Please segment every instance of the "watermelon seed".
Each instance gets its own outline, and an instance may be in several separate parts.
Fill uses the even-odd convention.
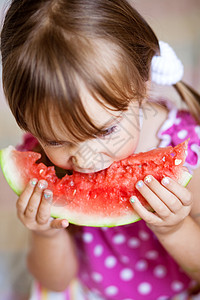
[[[182,161],[181,159],[175,159],[175,165],[180,165]]]
[[[164,161],[165,163],[166,158],[165,160],[165,155],[162,159],[162,161]]]
[[[73,196],[76,194],[77,190],[75,189],[73,193]]]
[[[139,168],[142,168],[142,165],[138,165]]]
[[[42,174],[44,171],[44,169],[40,169],[39,173]]]

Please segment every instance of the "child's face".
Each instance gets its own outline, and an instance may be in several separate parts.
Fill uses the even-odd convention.
[[[80,172],[89,173],[98,171],[109,167],[113,162],[125,158],[134,153],[138,143],[140,131],[139,120],[139,106],[137,101],[130,103],[128,110],[125,112],[115,112],[107,110],[103,107],[88,94],[84,91],[82,98],[85,109],[92,120],[97,126],[104,126],[106,132],[105,136],[99,136],[96,138],[87,140],[76,145],[71,143],[68,139],[67,134],[61,133],[56,126],[56,116],[51,118],[54,120],[53,127],[57,136],[59,137],[59,143],[52,138],[48,144],[44,144],[41,140],[41,144],[46,154],[55,165],[64,169],[72,170],[72,169]]]

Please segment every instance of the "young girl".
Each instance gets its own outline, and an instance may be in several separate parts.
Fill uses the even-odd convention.
[[[76,227],[68,224],[67,220],[50,218],[50,210],[53,196],[46,183],[33,178],[17,201],[17,213],[20,220],[31,232],[30,251],[27,258],[28,268],[37,281],[32,299],[41,299],[43,293],[45,299],[63,299],[140,300],[171,299],[179,294],[182,299],[188,299],[192,289],[200,283],[200,207],[199,164],[200,128],[199,124],[200,108],[200,99],[196,92],[180,81],[183,74],[183,66],[167,43],[159,42],[152,30],[142,17],[124,0],[25,0],[21,1],[13,0],[5,18],[1,39],[4,91],[13,114],[20,127],[31,134],[28,138],[32,151],[40,148],[46,162],[53,164],[64,173],[74,170],[85,173],[96,172],[134,153],[147,151],[155,147],[174,145],[190,137],[186,165],[193,173],[193,177],[188,188],[183,187],[168,177],[160,183],[150,175],[137,183],[136,187],[154,209],[155,213],[149,212],[132,196],[130,200],[134,209],[143,219],[137,223],[111,228]],[[170,101],[149,100],[148,93],[151,80],[159,84],[173,85],[188,106],[188,110],[179,110]],[[30,149],[30,145],[23,145],[26,150]]]

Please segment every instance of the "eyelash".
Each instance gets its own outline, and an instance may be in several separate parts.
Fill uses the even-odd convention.
[[[52,141],[45,143],[44,147],[45,146],[48,147],[48,146],[52,147],[56,147],[63,146],[66,144],[67,144],[69,143],[57,142]]]
[[[103,138],[112,134],[118,130],[118,126],[114,125],[116,126],[113,126],[109,128],[104,131],[104,132],[108,131],[106,132],[108,133],[103,133],[99,136]]]

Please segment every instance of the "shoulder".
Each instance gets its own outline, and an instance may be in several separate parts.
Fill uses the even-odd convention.
[[[196,121],[189,111],[184,109],[177,109],[173,104],[169,110],[167,118],[162,125],[158,132],[158,136],[160,140],[160,147],[165,147],[170,145],[174,147],[175,146],[181,143],[187,139],[189,139],[188,146],[188,151],[186,159],[185,165],[189,170],[192,173],[200,167],[200,125]]]

